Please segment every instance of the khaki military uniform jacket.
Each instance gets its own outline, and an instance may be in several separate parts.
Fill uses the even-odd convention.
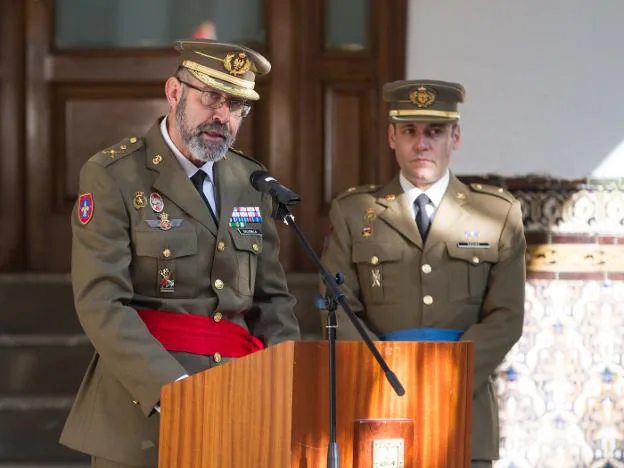
[[[475,353],[472,459],[498,459],[499,440],[497,403],[491,378],[506,354],[521,335],[523,322],[525,281],[525,243],[520,205],[511,195],[494,187],[476,185],[466,186],[451,174],[450,184],[435,214],[424,246],[411,208],[397,178],[384,187],[366,186],[341,194],[332,204],[330,212],[332,230],[322,260],[329,271],[345,273],[343,289],[354,311],[373,338],[398,330],[423,327],[465,330],[462,339],[475,341]],[[358,339],[359,335],[343,312],[338,312],[338,339]],[[467,242],[481,242],[481,248],[466,247]]]
[[[79,220],[76,207],[72,216],[73,239],[72,278],[76,310],[81,324],[95,348],[95,354],[89,366],[62,434],[61,443],[79,451],[122,463],[140,466],[154,462],[157,450],[159,414],[153,410],[159,399],[162,386],[182,376],[207,369],[217,364],[219,357],[167,352],[148,331],[135,309],[142,308],[206,316],[217,313],[248,330],[267,345],[300,338],[299,329],[294,314],[294,299],[288,291],[284,272],[278,260],[279,240],[272,218],[270,198],[252,188],[249,182],[250,173],[263,167],[255,161],[230,151],[225,159],[214,164],[214,178],[217,188],[218,226],[195,188],[164,141],[157,123],[144,138],[128,138],[109,150],[96,154],[82,167],[79,191],[93,196],[93,218],[84,226]],[[261,223],[250,224],[259,232],[247,236],[228,224],[234,207],[259,207],[263,218]],[[149,204],[151,193],[159,193],[173,227],[167,231],[160,228],[158,215]],[[165,268],[172,272],[173,288],[160,289],[161,273]],[[134,207],[138,192],[143,192],[148,203],[145,207]]]

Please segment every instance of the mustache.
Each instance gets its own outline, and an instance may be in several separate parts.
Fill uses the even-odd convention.
[[[219,133],[225,137],[226,139],[230,137],[230,132],[226,124],[222,124],[215,122],[210,123],[206,123],[199,126],[195,129],[194,135],[198,135],[205,132],[215,132]]]

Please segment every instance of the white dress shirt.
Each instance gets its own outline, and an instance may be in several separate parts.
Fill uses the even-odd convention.
[[[415,219],[417,212],[414,202],[420,194],[425,193],[431,201],[426,207],[427,214],[431,220],[433,220],[434,214],[441,202],[450,182],[450,172],[448,168],[443,176],[425,191],[423,191],[415,186],[400,173],[399,180],[400,184],[406,194],[408,203],[411,207],[413,214],[413,218]]]

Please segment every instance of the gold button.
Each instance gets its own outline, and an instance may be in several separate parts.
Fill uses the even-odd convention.
[[[223,289],[224,285],[224,283],[222,280],[218,279],[214,281],[214,287],[219,290]]]
[[[483,188],[481,184],[475,184],[475,188],[478,190],[481,190]]]
[[[432,268],[429,264],[423,264],[421,268],[423,272],[423,273],[427,274],[431,273],[432,269]]]
[[[163,250],[162,254],[165,258],[169,258],[171,255],[171,250],[167,248]]]
[[[498,191],[499,193],[503,193],[504,191],[504,189],[503,188],[499,188]]]
[[[135,405],[139,405],[140,403],[140,402],[136,400],[132,400],[132,403]]]
[[[217,311],[213,316],[213,320],[216,322],[217,322],[221,321],[223,317],[222,313]]]
[[[390,201],[394,201],[396,199],[396,195],[392,194],[389,194],[386,196],[386,200],[392,202]]]
[[[153,164],[158,165],[162,160],[162,156],[159,154],[158,154],[154,156],[152,160]]]
[[[217,245],[217,249],[219,252],[223,252],[225,249],[225,243],[222,241],[218,241]]]
[[[376,256],[372,256],[370,260],[370,263],[373,265],[377,265],[379,262],[379,258]]]
[[[128,147],[124,144],[122,144],[121,146],[120,144],[120,149],[122,150],[126,150],[127,148]]]
[[[480,259],[476,256],[475,255],[472,259],[472,262],[476,264],[478,264],[480,261]]]
[[[356,190],[356,187],[351,187],[346,191],[348,192],[352,192]]]
[[[423,303],[426,305],[431,305],[433,302],[433,298],[431,295],[427,295],[423,297]]]
[[[217,363],[221,362],[222,358],[221,354],[217,352],[213,356],[214,361]]]
[[[131,137],[129,141],[133,144],[136,143],[137,139],[136,137]]]
[[[258,245],[259,244],[254,243],[252,246],[252,250],[257,253],[258,253],[260,249]]]

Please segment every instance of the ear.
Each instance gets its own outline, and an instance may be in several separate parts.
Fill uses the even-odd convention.
[[[182,86],[178,79],[174,77],[170,77],[165,84],[165,94],[168,102],[171,107],[175,107],[180,100],[182,92]]]
[[[453,150],[457,150],[459,148],[461,140],[461,130],[459,124],[457,124],[453,127],[452,134],[453,146]]]
[[[388,133],[387,131],[388,139],[388,143],[390,147],[390,148],[394,150],[396,145],[396,125],[395,125],[391,123],[388,126]]]

